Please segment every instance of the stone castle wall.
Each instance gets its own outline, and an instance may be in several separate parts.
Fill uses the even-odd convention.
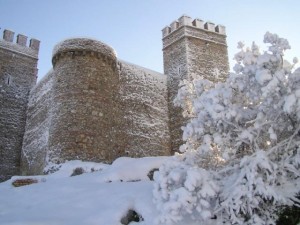
[[[37,84],[30,94],[26,129],[22,152],[22,170],[24,174],[41,174],[48,163],[60,163],[65,161],[78,159],[83,160],[109,163],[118,157],[123,156],[138,157],[154,155],[169,155],[169,144],[166,76],[158,73],[117,59],[113,50],[108,46],[98,41],[87,39],[71,39],[62,42],[55,47],[53,55],[53,68],[42,81]]]
[[[0,40],[0,181],[4,180],[13,175],[20,173],[20,160],[22,143],[25,127],[27,102],[29,92],[36,82],[37,68],[37,59],[39,47],[39,41],[32,38],[28,47],[27,44],[27,37],[23,35],[18,35],[16,43],[14,43],[14,32],[7,30],[5,30],[3,34],[3,39]]]
[[[98,41],[84,38],[69,39],[60,43],[54,48],[52,61],[53,69],[36,85],[37,60],[39,45],[39,41],[32,38],[28,47],[26,45],[27,37],[23,35],[18,35],[17,44],[13,43],[13,32],[5,31],[3,40],[0,40],[0,164],[0,180],[20,173],[20,160],[22,174],[41,174],[47,165],[76,159],[109,163],[120,156],[140,157],[147,156],[170,155],[177,151],[182,143],[182,134],[181,127],[185,125],[188,120],[183,118],[181,109],[173,105],[173,100],[177,94],[181,80],[190,79],[196,74],[215,82],[224,80],[228,71],[228,63],[225,27],[204,22],[198,19],[192,21],[190,17],[183,16],[163,30],[164,75],[117,59],[115,52],[112,48]]]
[[[43,170],[46,165],[46,161],[48,161],[48,148],[49,132],[51,125],[53,105],[53,81],[54,73],[52,69],[31,91],[29,97],[27,112],[27,117],[24,137],[23,142],[21,160],[21,170],[22,174],[40,174]]]
[[[124,113],[124,130],[126,134],[125,153],[131,157],[151,156],[166,155],[170,155],[170,150],[168,122],[167,90],[166,81],[166,76],[157,72],[152,71],[123,61],[119,61],[120,79],[120,83],[121,87],[120,91],[122,102],[122,110]]]

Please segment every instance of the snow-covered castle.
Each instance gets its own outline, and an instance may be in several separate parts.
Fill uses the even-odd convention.
[[[53,67],[43,79],[36,84],[39,41],[31,38],[29,46],[27,46],[27,37],[23,35],[17,35],[17,40],[14,44],[14,32],[5,29],[0,45],[0,179],[4,180],[13,175],[24,174],[42,174],[45,166],[50,163],[58,163],[68,160],[78,159],[87,161],[110,162],[120,156],[140,157],[146,156],[169,155],[178,150],[182,134],[181,127],[185,122],[181,114],[181,110],[173,105],[173,100],[178,90],[180,80],[190,78],[195,74],[201,75],[206,78],[215,81],[224,79],[229,70],[226,40],[225,27],[197,19],[192,20],[189,16],[183,16],[162,30],[163,36],[164,74],[159,73],[118,59],[113,49],[100,41],[82,38],[68,39],[56,45],[53,51],[52,63]]]

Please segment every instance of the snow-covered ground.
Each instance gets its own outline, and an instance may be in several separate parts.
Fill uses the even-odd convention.
[[[0,225],[119,225],[122,217],[126,215],[129,209],[134,210],[143,217],[143,221],[137,223],[132,221],[130,224],[149,225],[153,225],[158,213],[152,199],[153,181],[150,181],[147,175],[149,171],[160,166],[168,157],[147,157],[138,159],[126,158],[119,158],[111,165],[77,161],[71,161],[62,165],[58,171],[49,175],[42,176],[20,177],[16,176],[9,180],[0,184]],[[32,178],[38,180],[38,183],[19,187],[15,187],[11,184],[17,179]],[[79,167],[83,168],[87,173],[75,176],[69,176],[73,173],[74,169]]]

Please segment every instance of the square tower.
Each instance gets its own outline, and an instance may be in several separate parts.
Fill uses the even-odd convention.
[[[171,148],[172,152],[178,151],[181,144],[183,144],[182,137],[182,131],[181,127],[186,124],[186,119],[183,118],[181,108],[175,107],[173,101],[177,94],[180,81],[186,79],[191,79],[196,75],[200,76],[213,82],[224,81],[228,75],[229,69],[228,57],[225,27],[221,25],[214,26],[216,24],[209,22],[205,22],[199,19],[192,20],[189,16],[184,15],[177,20],[173,22],[162,30],[163,38],[162,37],[163,45],[164,72],[167,76],[168,94],[168,101],[170,124],[169,124],[171,139]]]
[[[26,120],[26,113],[29,94],[30,91],[35,84],[37,79],[37,69],[38,55],[40,42],[35,39],[31,39],[27,45],[27,37],[21,34],[17,35],[16,42],[14,42],[14,32],[9,30],[4,30],[3,35],[3,39],[0,39],[0,182],[9,178],[14,175],[20,175],[20,162],[22,145]]]

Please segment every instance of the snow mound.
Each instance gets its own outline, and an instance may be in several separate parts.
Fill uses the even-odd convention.
[[[163,162],[165,162],[168,157],[146,157],[137,159],[135,158],[122,157],[115,160],[112,165],[105,170],[104,181],[108,182],[115,181],[130,181],[149,180],[148,173],[153,169],[158,169]]]
[[[111,165],[99,163],[77,161],[70,161],[58,166],[58,171],[48,175],[24,177],[16,176],[9,180],[0,184],[0,224],[11,225],[36,225],[40,224],[47,225],[121,225],[121,219],[126,215],[129,210],[133,210],[143,217],[143,221],[130,223],[130,224],[153,225],[158,212],[152,200],[153,183],[147,176],[149,170],[159,167],[169,157],[148,157],[139,159],[127,158],[119,158]],[[13,187],[12,182],[18,179],[26,179],[31,178],[39,181],[34,184],[18,187]],[[85,173],[77,176],[71,176],[75,168],[82,168]],[[127,181],[138,181],[139,182],[124,182]]]

